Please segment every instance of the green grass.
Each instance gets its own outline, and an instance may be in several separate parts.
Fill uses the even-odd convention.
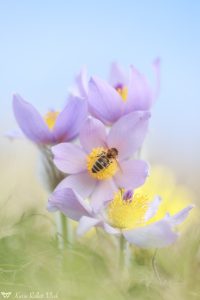
[[[47,216],[31,211],[14,224],[10,235],[2,237],[0,241],[0,291],[13,291],[9,299],[14,299],[17,292],[28,296],[30,292],[41,293],[51,292],[61,300],[90,299],[104,300],[109,299],[122,300],[143,299],[147,300],[166,299],[178,299],[183,300],[200,299],[200,229],[199,224],[193,224],[175,245],[158,251],[156,258],[156,264],[160,279],[158,279],[152,267],[152,257],[154,252],[131,247],[131,261],[129,271],[123,270],[119,267],[117,246],[116,242],[103,232],[98,233],[76,241],[64,249],[59,249],[56,237],[52,230],[55,226]]]

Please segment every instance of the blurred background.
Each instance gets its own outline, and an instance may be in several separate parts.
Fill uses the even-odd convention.
[[[153,81],[151,63],[158,55],[161,59],[161,90],[159,98],[153,107],[151,125],[144,153],[152,165],[161,165],[171,170],[177,184],[186,187],[190,190],[191,201],[198,205],[200,192],[199,182],[200,172],[200,131],[199,127],[200,95],[199,83],[200,79],[200,40],[199,36],[200,20],[200,2],[186,0],[168,1],[154,0],[150,1],[120,0],[83,1],[21,0],[0,0],[0,144],[0,157],[1,171],[0,175],[1,231],[1,238],[15,234],[16,228],[12,226],[29,210],[33,212],[38,211],[45,217],[34,222],[34,231],[48,232],[52,225],[49,214],[45,210],[47,196],[38,177],[38,155],[36,149],[31,143],[24,140],[10,141],[3,136],[6,131],[17,128],[12,111],[12,93],[17,92],[25,99],[33,104],[44,115],[49,108],[59,109],[64,105],[69,87],[73,85],[74,77],[83,65],[87,66],[89,74],[95,74],[107,78],[111,61],[117,61],[128,70],[129,64],[133,64]],[[16,243],[0,246],[3,252],[16,250]],[[199,294],[195,293],[185,299],[197,298]],[[173,287],[174,298],[178,294],[177,290]],[[23,243],[27,241],[26,234]],[[189,269],[187,275],[193,272]]]
[[[133,64],[152,79],[151,64],[154,58],[158,56],[162,59],[161,91],[159,99],[154,107],[148,148],[149,158],[154,162],[165,164],[171,167],[177,175],[194,189],[199,191],[200,161],[199,157],[200,147],[199,114],[200,106],[200,92],[199,88],[200,72],[200,62],[199,58],[200,46],[199,32],[200,22],[200,1],[119,1],[60,1],[46,1],[0,0],[0,98],[1,108],[0,112],[1,132],[15,127],[11,104],[13,92],[18,92],[26,99],[32,103],[44,114],[51,107],[59,108],[65,101],[69,86],[73,84],[73,79],[83,65],[87,66],[90,74],[96,74],[107,79],[109,66],[112,61],[117,61],[127,68],[129,64]]]

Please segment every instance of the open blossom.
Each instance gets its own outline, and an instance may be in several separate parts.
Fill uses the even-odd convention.
[[[18,95],[13,95],[13,108],[15,117],[20,128],[26,137],[32,141],[38,144],[43,145],[53,145],[60,142],[70,141],[74,139],[78,134],[81,127],[87,116],[87,105],[86,101],[77,97],[70,96],[68,103],[65,107],[61,112],[53,111],[49,111],[45,116],[41,116],[37,110],[29,103],[25,101]]]
[[[148,174],[148,168],[147,163],[141,160],[136,160],[132,159],[133,154],[140,148],[146,134],[150,115],[148,112],[133,112],[121,118],[112,127],[107,134],[106,128],[102,122],[93,118],[89,118],[82,127],[79,137],[80,141],[82,147],[69,143],[61,143],[51,148],[54,155],[54,162],[58,169],[70,176],[63,180],[57,188],[69,187],[77,191],[83,198],[91,197],[91,202],[93,207],[98,210],[103,201],[109,200],[112,194],[119,188],[136,188],[144,183]],[[107,153],[110,148],[116,154],[116,158],[110,158],[108,162],[104,165]]]
[[[156,84],[155,89],[151,88],[147,80],[135,67],[131,66],[130,67],[129,75],[124,73],[118,64],[114,63],[111,66],[109,80],[108,82],[96,77],[92,77],[88,84],[87,72],[85,68],[81,70],[80,74],[76,78],[76,88],[72,92],[88,99],[90,113],[95,117],[99,119],[106,124],[110,125],[117,121],[120,117],[133,111],[144,110],[150,110],[158,94],[159,88],[159,78],[160,62],[158,58],[153,64],[156,76]]]
[[[152,222],[151,220],[156,214],[162,198],[156,197],[151,202],[146,195],[138,193],[134,193],[130,190],[126,191],[122,189],[116,192],[111,200],[105,204],[103,210],[97,213],[93,210],[91,206],[74,191],[68,188],[57,190],[50,196],[48,204],[48,210],[53,211],[60,210],[67,216],[72,219],[79,222],[77,232],[80,236],[84,234],[94,226],[103,228],[107,233],[119,235],[122,234],[129,243],[144,248],[154,247],[159,248],[167,246],[175,242],[178,236],[175,227],[185,220],[193,206],[189,205],[174,215],[170,215],[167,211],[165,217],[156,222]]]

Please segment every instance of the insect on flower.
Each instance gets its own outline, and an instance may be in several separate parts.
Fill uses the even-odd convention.
[[[97,154],[97,159],[92,168],[92,172],[95,173],[96,173],[102,170],[107,168],[111,163],[112,165],[113,160],[117,160],[116,159],[118,155],[118,150],[115,148],[111,148],[106,151],[101,151],[103,152],[98,155]]]
[[[54,156],[54,162],[58,169],[69,175],[56,187],[56,191],[64,187],[75,189],[83,198],[91,198],[92,205],[95,210],[99,210],[103,201],[109,200],[113,193],[121,187],[128,188],[136,188],[143,184],[148,175],[148,165],[145,161],[132,159],[133,154],[138,150],[142,143],[146,134],[148,126],[148,121],[151,115],[147,112],[133,112],[123,117],[117,122],[112,127],[108,133],[103,123],[98,120],[91,117],[83,125],[79,134],[80,146],[67,143],[62,143],[52,147],[52,151]],[[127,135],[124,135],[125,127]],[[104,198],[101,197],[103,193]]]

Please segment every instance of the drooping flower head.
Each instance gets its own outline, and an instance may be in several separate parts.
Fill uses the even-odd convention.
[[[119,188],[135,188],[143,184],[148,174],[148,167],[147,163],[141,160],[136,160],[132,159],[133,155],[141,146],[147,131],[150,114],[147,112],[133,112],[121,118],[112,127],[108,134],[105,125],[98,120],[93,118],[89,118],[82,127],[79,137],[80,141],[82,147],[67,143],[62,143],[53,147],[54,161],[56,166],[63,172],[70,174],[67,178],[63,180],[57,188],[69,187],[75,190],[84,198],[91,197],[92,206],[96,209],[102,206],[102,201],[109,200],[112,194]]]
[[[130,66],[129,74],[128,76],[116,62],[111,65],[109,80],[108,82],[96,77],[92,77],[88,84],[87,74],[85,69],[82,69],[80,73],[76,78],[76,88],[74,89],[74,93],[88,99],[89,106],[89,110],[92,115],[106,124],[110,125],[117,121],[121,117],[133,111],[145,111],[150,110],[154,102],[158,95],[160,76],[160,63],[159,59],[156,59],[153,64],[156,76],[156,85],[153,90],[146,79],[134,66]]]
[[[55,111],[49,111],[45,116],[41,116],[37,110],[29,103],[25,101],[18,95],[13,95],[13,109],[15,117],[20,128],[26,137],[35,143],[41,145],[53,145],[60,142],[70,141],[74,139],[78,134],[81,127],[87,116],[87,105],[86,101],[77,97],[70,97],[68,102],[65,108],[61,112]]]
[[[122,234],[129,243],[143,248],[147,248],[151,247],[158,248],[164,247],[169,245],[176,241],[178,234],[175,229],[181,223],[185,220],[193,206],[191,204],[176,214],[170,215],[166,210],[166,215],[161,219],[156,222],[152,222],[153,217],[155,216],[159,207],[161,200],[160,196],[155,197],[153,201],[148,198],[148,196],[140,193],[135,193],[129,190],[127,191],[121,189],[114,193],[113,199],[105,204],[103,210],[97,213],[93,210],[91,206],[76,193],[71,189],[65,188],[63,189],[57,190],[50,196],[48,204],[48,211],[54,211],[59,210],[61,211],[70,218],[79,222],[77,231],[78,235],[82,235],[95,226],[103,228],[108,233],[118,235]]]

